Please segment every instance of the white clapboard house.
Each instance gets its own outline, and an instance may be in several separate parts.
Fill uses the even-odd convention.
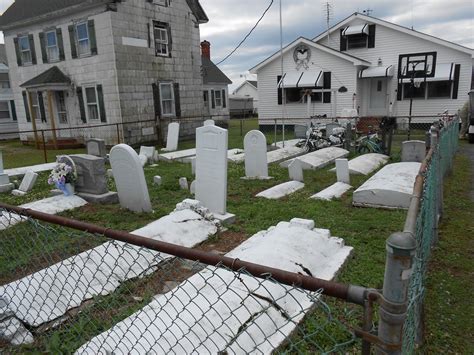
[[[281,69],[280,51],[274,54],[251,69],[251,73],[258,75],[259,108],[259,117],[261,128],[267,123],[272,126],[275,118],[301,118],[305,120],[309,117],[320,115],[331,117],[338,117],[349,109],[357,109],[359,116],[406,116],[409,112],[409,104],[411,94],[413,99],[413,116],[435,116],[446,109],[453,114],[467,101],[467,93],[471,87],[472,49],[423,33],[376,18],[358,13],[354,13],[325,32],[312,39],[300,37],[283,48],[283,73]],[[400,77],[407,72],[407,66],[403,64],[399,65],[399,60],[408,54],[420,54],[423,59],[428,52],[427,68],[433,75],[427,78],[414,78],[415,84],[410,84],[410,79]],[[416,118],[412,122],[432,122],[432,117]]]

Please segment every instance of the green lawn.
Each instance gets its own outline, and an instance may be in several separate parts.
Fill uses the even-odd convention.
[[[385,240],[392,233],[402,229],[407,211],[382,210],[352,207],[352,191],[339,200],[327,202],[308,199],[311,195],[337,181],[334,173],[324,169],[316,171],[305,171],[305,188],[290,196],[277,201],[255,198],[255,194],[267,188],[288,180],[288,171],[275,164],[270,165],[269,173],[274,179],[265,181],[248,181],[240,179],[244,174],[244,165],[230,163],[228,171],[228,211],[237,215],[236,223],[230,226],[228,231],[212,238],[210,248],[220,245],[223,252],[229,249],[226,238],[237,235],[247,238],[259,231],[295,217],[313,219],[317,227],[330,229],[332,235],[344,238],[345,244],[355,248],[352,256],[338,276],[338,281],[380,289],[383,282],[385,259]],[[179,177],[187,177],[188,181],[193,181],[190,164],[160,162],[157,167],[146,167],[145,173],[154,212],[139,214],[124,210],[117,205],[102,206],[90,205],[62,214],[75,219],[87,221],[107,227],[131,231],[138,228],[171,212],[179,201],[191,197],[189,193],[180,189],[178,183]],[[71,237],[69,231],[62,229],[45,232],[48,242],[39,242],[35,231],[38,226],[23,224],[0,233],[0,270],[5,278],[13,280],[18,273],[37,270],[43,263],[35,263],[48,247],[48,255],[53,255],[52,261],[67,255],[72,250],[80,251],[101,243],[104,239],[79,235]],[[74,318],[72,322],[54,331],[49,331],[40,336],[34,348],[41,351],[67,352],[77,348],[84,340],[108,328],[113,323],[123,318],[146,303],[151,294],[146,294],[141,302],[130,302],[130,295],[137,294],[135,290],[143,288],[144,280],[137,283],[128,283],[108,297],[99,298],[93,306]],[[330,305],[335,319],[342,319],[357,327],[360,318],[360,308],[325,298]],[[18,204],[48,196],[49,186],[45,183],[48,173],[41,173],[32,193],[22,198],[2,194],[2,201],[13,204]],[[446,204],[447,215],[457,222],[462,202],[454,188],[446,190],[446,201],[457,200]],[[243,138],[240,134],[240,120],[230,122],[229,135],[229,148],[242,147]],[[446,333],[439,321],[429,317],[430,325],[429,330],[440,343],[439,334]],[[256,120],[244,122],[243,133],[258,127]],[[320,315],[316,312],[306,320],[305,326],[310,329]],[[366,181],[366,177],[352,176],[352,185],[356,188]],[[335,342],[347,342],[347,333],[335,332]],[[154,175],[161,175],[164,184],[158,188],[152,184]],[[469,174],[459,166],[463,161],[458,159],[454,168],[455,174]],[[450,240],[462,230],[468,238],[461,223],[450,235]],[[310,345],[304,344],[299,348],[306,352],[316,351]],[[106,317],[96,308],[99,303],[101,310],[110,309],[110,316]],[[194,147],[194,142],[181,142],[180,148]],[[462,340],[452,344],[462,353]],[[396,140],[395,161],[398,157],[400,139]],[[7,150],[6,167],[13,162],[11,156]],[[25,162],[29,155],[22,150],[21,157]],[[448,307],[440,302],[439,306],[442,310]],[[28,249],[26,257],[19,251]],[[116,308],[123,302],[129,306]],[[446,337],[442,340],[449,344],[450,338]],[[268,141],[272,143],[272,135],[268,134]],[[467,215],[463,222],[469,222]],[[113,180],[109,184],[113,189]],[[455,289],[449,292],[459,292]]]

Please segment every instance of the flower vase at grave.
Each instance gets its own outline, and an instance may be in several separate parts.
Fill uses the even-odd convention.
[[[74,185],[70,183],[66,183],[65,186],[65,188],[67,192],[67,194],[65,193],[66,196],[71,196],[75,194],[75,189]]]
[[[60,190],[62,191],[65,196],[70,196],[74,194],[74,187],[72,184],[68,183],[55,182],[55,186]]]

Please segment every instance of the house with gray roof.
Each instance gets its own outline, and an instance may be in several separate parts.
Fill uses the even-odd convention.
[[[191,135],[202,120],[203,115],[207,115],[202,98],[203,82],[200,46],[200,24],[206,23],[208,19],[198,0],[17,0],[0,16],[0,29],[4,34],[14,99],[20,131],[33,131],[19,135],[23,142],[34,141],[38,130],[46,130],[46,139],[59,143],[73,140],[80,143],[89,137],[102,138],[110,145],[122,142],[133,144],[156,140],[168,122],[186,117],[181,126],[181,134]],[[102,126],[94,129],[74,129],[74,127]]]
[[[233,97],[237,102],[239,98],[252,98],[253,103],[252,107],[253,109],[253,113],[258,113],[258,104],[259,100],[258,89],[258,81],[254,80],[244,80],[233,92]]]
[[[0,44],[0,140],[18,138],[18,126],[15,102],[13,98],[13,92],[10,84],[8,63],[4,44]]]
[[[210,43],[207,41],[202,41],[201,43],[203,86],[203,91],[204,109],[207,114],[217,120],[222,120],[229,119],[229,104],[228,85],[233,83],[211,60]]]

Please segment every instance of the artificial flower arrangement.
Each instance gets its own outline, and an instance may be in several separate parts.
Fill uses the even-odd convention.
[[[71,166],[64,163],[58,163],[53,169],[50,174],[48,180],[48,184],[53,185],[53,184],[59,189],[67,196],[73,194],[70,186],[73,185],[77,178],[76,172],[74,170]],[[71,184],[68,186],[65,184]]]

